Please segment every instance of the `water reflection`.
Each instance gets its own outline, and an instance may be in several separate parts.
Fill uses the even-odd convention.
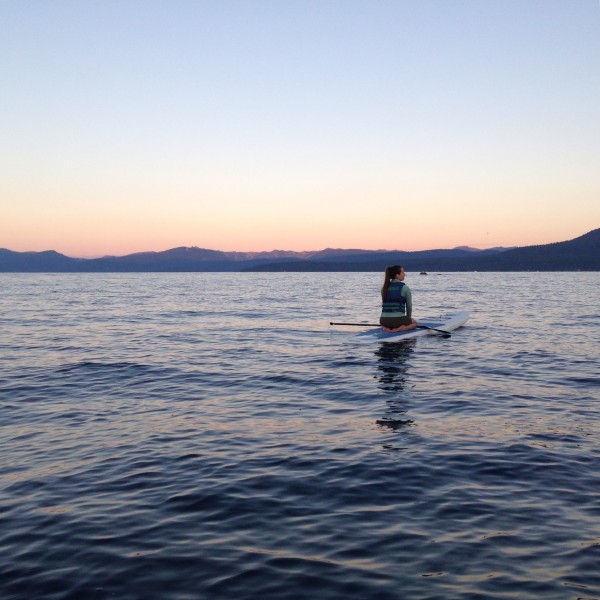
[[[404,343],[392,344],[388,343],[380,344],[375,353],[379,374],[378,378],[380,383],[379,388],[388,391],[402,391],[405,384],[408,367],[407,363],[414,350],[413,344],[405,342]]]
[[[396,430],[414,422],[406,417],[407,409],[404,393],[409,365],[409,359],[414,351],[413,343],[405,342],[397,344],[380,344],[375,353],[377,363],[379,388],[388,394],[386,398],[386,411],[383,417],[375,422],[379,425]]]

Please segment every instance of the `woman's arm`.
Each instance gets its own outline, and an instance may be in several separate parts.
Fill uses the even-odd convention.
[[[404,285],[401,294],[405,297],[406,305],[406,316],[411,317],[412,315],[412,294],[410,288],[406,285]]]

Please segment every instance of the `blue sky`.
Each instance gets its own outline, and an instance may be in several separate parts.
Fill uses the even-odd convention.
[[[0,101],[0,157],[3,173],[0,183],[0,246],[18,250],[56,249],[72,255],[116,254],[186,245],[228,250],[317,249],[328,247],[392,248],[411,250],[468,244],[473,246],[524,245],[570,239],[600,225],[600,3],[596,0],[537,0],[307,1],[40,1],[0,0],[0,71],[4,83]]]

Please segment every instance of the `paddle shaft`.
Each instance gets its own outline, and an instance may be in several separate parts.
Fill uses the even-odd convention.
[[[360,323],[352,323],[334,322],[330,322],[330,325],[336,325],[351,326],[372,327],[379,327],[382,325],[378,324]]]
[[[381,327],[381,324],[359,323],[350,323],[334,322],[330,322],[330,325],[350,326],[373,327]],[[444,334],[449,337],[451,335],[448,331],[424,325],[417,325],[416,329],[427,329],[438,332]]]
[[[443,334],[447,337],[451,337],[451,333],[449,331],[435,328],[429,326],[421,325],[422,326],[417,325],[417,329],[427,329],[438,332]]]

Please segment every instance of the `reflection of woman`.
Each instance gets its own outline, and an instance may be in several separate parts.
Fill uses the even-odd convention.
[[[385,331],[395,332],[413,329],[417,327],[417,321],[411,317],[412,311],[412,295],[409,286],[404,283],[405,272],[402,266],[398,265],[386,267],[384,284],[381,290],[382,300],[382,311],[380,319],[380,323],[383,327]]]
[[[408,362],[414,350],[413,346],[408,342],[395,344],[391,343],[380,344],[375,353],[377,361],[379,388],[386,391],[395,392],[401,392],[405,386],[408,376],[409,365]],[[401,399],[401,395],[394,395],[393,400]]]
[[[409,378],[409,362],[414,349],[410,342],[396,343],[390,343],[380,344],[376,351],[378,373],[377,378],[379,382],[378,388],[386,394],[386,409],[381,418],[376,421],[378,425],[387,427],[394,431],[402,430],[405,426],[413,424],[413,420],[408,417],[407,413],[410,406],[411,393],[406,393],[405,387],[414,387],[408,384]]]

